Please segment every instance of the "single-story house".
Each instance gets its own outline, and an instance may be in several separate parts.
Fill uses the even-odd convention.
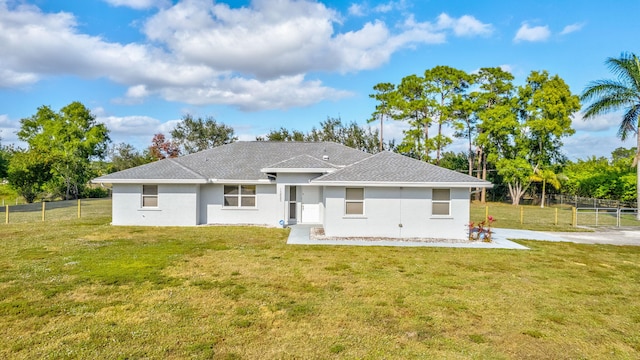
[[[177,158],[166,159],[95,178],[93,183],[112,183],[112,225],[191,226],[203,224],[251,224],[273,226],[283,226],[295,224],[316,224],[323,227],[326,236],[341,237],[437,238],[466,239],[468,230],[471,189],[491,187],[490,183],[479,179],[391,152],[369,154],[337,143],[267,142],[237,142]]]

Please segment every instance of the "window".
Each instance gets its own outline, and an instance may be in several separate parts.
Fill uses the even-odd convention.
[[[450,215],[450,189],[432,189],[432,215],[446,216]]]
[[[256,185],[224,185],[224,207],[256,207]]]
[[[142,198],[142,207],[158,207],[158,185],[143,185]]]
[[[364,188],[345,188],[345,215],[364,215]]]

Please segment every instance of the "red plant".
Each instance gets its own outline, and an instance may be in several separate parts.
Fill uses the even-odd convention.
[[[469,240],[473,241],[474,240],[481,240],[485,242],[491,242],[491,234],[492,236],[491,224],[496,220],[492,216],[488,216],[486,221],[479,222],[476,227],[474,222],[469,222]]]

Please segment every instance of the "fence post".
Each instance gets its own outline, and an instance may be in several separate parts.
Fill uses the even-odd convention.
[[[595,226],[598,226],[598,209],[596,206],[595,211]]]
[[[77,217],[80,218],[81,218],[81,201],[79,198],[77,201]]]
[[[558,223],[558,209],[556,206],[555,211],[555,221],[554,225],[556,225],[557,227]]]
[[[5,208],[5,223],[8,224],[9,224],[9,205],[6,205]]]
[[[520,206],[520,224],[523,224],[524,218],[524,207]]]
[[[485,207],[485,222],[488,222],[489,211],[489,207],[487,204]]]
[[[46,202],[42,201],[42,220],[44,223],[45,219],[45,212]]]

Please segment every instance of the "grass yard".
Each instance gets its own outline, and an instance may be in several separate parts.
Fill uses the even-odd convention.
[[[577,228],[572,226],[572,208],[569,206],[549,207],[541,208],[539,206],[527,205],[515,206],[504,203],[492,203],[482,204],[478,202],[472,202],[470,214],[470,219],[476,223],[485,219],[486,207],[489,206],[489,215],[493,216],[496,220],[493,225],[494,227],[501,228],[524,229],[542,231],[561,231],[565,232],[580,231],[585,231],[585,228]],[[556,222],[556,207],[557,209],[557,225]],[[521,210],[523,216],[521,224]]]
[[[437,358],[544,359],[632,359],[640,357],[640,248],[539,242],[522,242],[533,250],[480,250],[474,249],[305,246],[286,246],[287,230],[252,227],[196,227],[192,228],[112,227],[108,215],[73,220],[0,225],[0,358],[68,358],[321,359]]]

